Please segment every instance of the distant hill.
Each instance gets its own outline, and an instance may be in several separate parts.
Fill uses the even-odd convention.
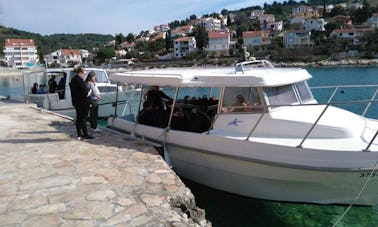
[[[356,2],[363,3],[364,0],[325,0],[326,5],[327,4],[331,4],[344,3],[352,3]],[[322,5],[324,1],[324,0],[308,0],[307,2],[310,4],[315,4]],[[367,0],[367,2],[369,2],[371,6],[376,7],[378,6],[378,0]]]
[[[90,51],[95,47],[100,47],[112,40],[114,40],[114,36],[110,35],[92,34],[56,34],[43,36],[39,34],[25,31],[18,30],[13,28],[7,28],[3,26],[0,26],[0,47],[2,51],[4,44],[4,40],[10,38],[34,39],[38,48],[43,55],[50,53],[58,49],[63,48],[86,49]],[[0,55],[3,53],[1,51]]]

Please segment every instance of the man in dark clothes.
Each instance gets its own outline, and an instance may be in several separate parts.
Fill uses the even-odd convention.
[[[151,87],[147,93],[145,99],[146,100],[151,104],[154,110],[161,108],[163,106],[163,102],[166,102],[174,100],[171,98],[162,91],[160,90],[159,86],[151,86]]]
[[[48,83],[49,89],[49,93],[55,93],[56,89],[57,91],[58,86],[56,81],[55,80],[56,76],[55,78],[55,75],[51,75],[53,76],[49,79]]]
[[[138,123],[151,126],[157,126],[157,123],[156,116],[153,111],[152,106],[148,101],[145,101],[143,104],[143,110],[139,112],[138,117]]]
[[[149,102],[151,104],[152,108],[152,109],[157,120],[157,126],[160,127],[166,127],[169,116],[169,112],[168,114],[168,118],[165,116],[167,115],[166,111],[170,109],[163,105],[168,102],[172,102],[174,100],[173,99],[160,90],[159,86],[151,86],[147,93],[145,95],[145,100]]]
[[[93,137],[89,135],[87,130],[86,121],[89,111],[90,107],[89,92],[90,91],[86,86],[84,82],[85,73],[83,67],[78,67],[73,71],[77,74],[70,80],[70,87],[73,107],[74,105],[76,112],[76,127],[79,140],[84,139],[93,139]]]

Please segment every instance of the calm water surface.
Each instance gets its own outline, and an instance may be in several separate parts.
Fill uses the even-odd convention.
[[[197,205],[206,210],[207,219],[211,221],[214,226],[228,226],[232,227],[241,226],[327,226],[332,226],[348,206],[339,205],[321,205],[298,203],[275,202],[250,198],[220,191],[209,188],[184,179],[185,184],[191,189],[196,198]],[[378,85],[378,67],[325,67],[323,68],[308,68],[308,71],[313,75],[313,79],[308,82],[311,87],[318,86],[345,85]],[[358,206],[354,206],[348,213],[338,226],[378,226],[378,206],[370,207]],[[23,86],[23,76],[8,78],[0,76],[0,96],[8,96],[15,97],[22,100],[24,91]],[[374,93],[375,89],[360,89],[340,88],[332,101],[338,102],[361,99],[369,99]],[[314,97],[321,103],[327,101],[334,90],[329,89],[313,90]],[[366,116],[373,118],[378,119],[378,104],[373,104]],[[340,105],[340,107],[348,109],[356,113],[361,114],[366,105],[352,106],[353,107]]]

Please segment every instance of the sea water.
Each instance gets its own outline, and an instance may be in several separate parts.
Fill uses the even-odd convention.
[[[212,189],[183,179],[184,183],[190,188],[195,196],[196,200],[198,206],[206,210],[206,218],[212,222],[213,226],[228,226],[232,227],[243,226],[332,226],[348,206],[342,205],[321,205],[301,203],[276,202],[251,198],[228,193]],[[346,66],[342,67],[330,67],[308,68],[308,71],[313,75],[313,79],[308,82],[311,87],[343,85],[378,85],[378,67],[365,67]],[[373,207],[361,206],[353,206],[338,226],[378,226],[378,205]],[[29,90],[23,87],[25,78],[20,74],[19,76],[5,77],[0,75],[0,96],[9,96],[16,99],[22,100],[24,97],[24,92]],[[350,88],[340,88],[336,93],[332,101],[340,103],[343,101],[363,99],[370,99],[374,93],[376,88],[366,88],[362,89]],[[334,90],[332,89],[314,89],[313,93],[316,99],[321,103],[326,103]],[[358,114],[362,113],[367,104],[350,106],[340,105],[340,107],[348,109]],[[378,119],[378,106],[375,102],[370,108],[366,115],[368,117]]]

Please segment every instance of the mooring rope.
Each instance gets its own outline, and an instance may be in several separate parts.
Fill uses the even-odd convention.
[[[378,160],[377,159],[373,167],[373,168],[370,173],[369,176],[362,187],[360,191],[352,201],[351,203],[348,207],[344,212],[333,225],[332,227],[336,227],[344,217],[349,211],[360,196],[366,187],[372,176],[377,166],[378,162]]]

